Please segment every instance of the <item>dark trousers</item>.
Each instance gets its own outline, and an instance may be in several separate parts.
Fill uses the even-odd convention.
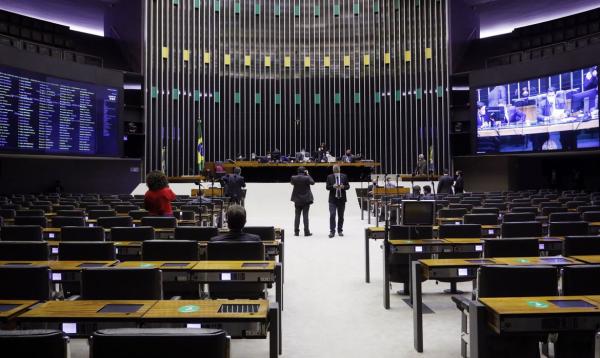
[[[334,234],[336,227],[336,210],[337,212],[337,218],[338,216],[337,225],[337,229],[338,233],[343,232],[344,214],[345,206],[345,202],[338,201],[336,202],[329,202],[330,222],[330,232]]]
[[[300,217],[302,213],[303,218],[303,222],[304,230],[305,234],[310,232],[309,227],[309,219],[308,215],[310,206],[310,204],[307,204],[303,205],[295,205],[295,211],[294,232],[299,234]]]

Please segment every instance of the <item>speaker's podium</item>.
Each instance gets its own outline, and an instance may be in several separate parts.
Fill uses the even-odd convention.
[[[223,197],[224,195],[224,189],[220,187],[216,187],[214,188],[200,189],[197,188],[191,189],[191,196],[198,196],[198,194],[199,190],[202,190],[203,196],[208,197]]]

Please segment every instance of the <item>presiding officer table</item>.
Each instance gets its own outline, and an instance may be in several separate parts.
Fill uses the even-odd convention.
[[[294,163],[260,163],[256,161],[239,161],[232,163],[224,163],[223,167],[227,173],[232,173],[235,167],[240,167],[242,170],[242,174],[247,182],[289,182],[292,175],[296,175],[299,167],[305,167],[316,182],[324,182],[329,174],[331,174],[333,165],[340,165],[342,173],[348,175],[349,181],[366,181],[370,180],[370,175],[374,168],[378,168],[381,164],[377,162],[367,161],[363,161],[352,163],[339,162],[327,163],[304,162]]]

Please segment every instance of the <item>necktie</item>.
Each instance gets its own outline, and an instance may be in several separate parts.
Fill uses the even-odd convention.
[[[341,198],[341,189],[337,188],[336,191],[336,198]],[[336,177],[336,185],[340,186],[340,178],[337,174]]]

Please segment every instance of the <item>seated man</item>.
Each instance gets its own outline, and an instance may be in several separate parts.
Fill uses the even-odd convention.
[[[424,186],[423,187],[423,194],[421,198],[421,199],[426,200],[434,200],[435,198],[436,197],[432,194],[432,190],[431,186],[427,185],[426,185]]]
[[[212,202],[213,201],[209,198],[205,197],[202,189],[199,190],[196,198],[189,203],[191,204],[198,205],[202,205],[211,204]]]
[[[414,185],[412,189],[412,193],[405,194],[404,199],[407,200],[421,200],[421,187],[418,185]]]
[[[259,236],[252,234],[241,232],[246,222],[246,212],[243,206],[237,205],[230,205],[227,211],[227,220],[229,232],[211,238],[211,242],[260,242],[261,240]]]

